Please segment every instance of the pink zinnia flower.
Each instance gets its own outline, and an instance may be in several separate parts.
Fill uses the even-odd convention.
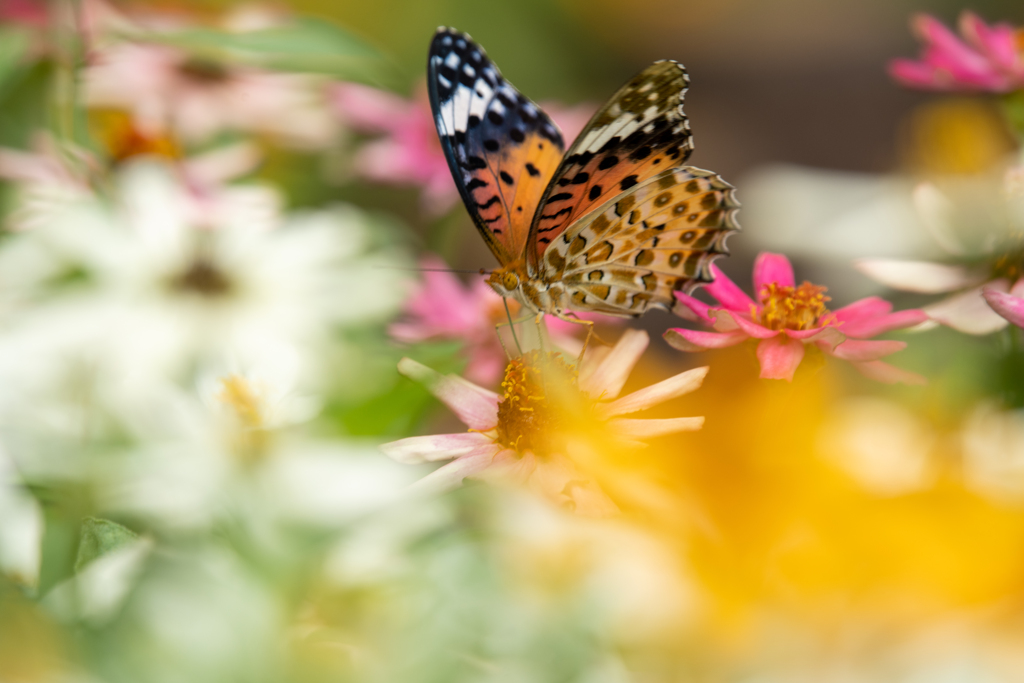
[[[1003,318],[1017,327],[1024,328],[1024,279],[1019,279],[1008,293],[991,287],[984,288],[983,297],[990,307]]]
[[[959,23],[963,41],[933,16],[922,14],[913,19],[912,28],[925,45],[921,60],[898,59],[891,61],[889,68],[890,74],[901,83],[910,87],[940,90],[960,90],[1006,92],[1024,87],[1024,56],[1022,56],[1020,32],[1004,22],[989,26],[975,14],[966,11],[961,14]]]
[[[530,486],[552,500],[587,515],[608,515],[618,510],[592,477],[580,469],[583,462],[592,463],[607,448],[637,448],[639,440],[702,428],[704,417],[633,419],[620,416],[633,414],[699,388],[708,369],[704,367],[684,372],[618,399],[618,395],[650,339],[644,331],[627,330],[613,348],[599,348],[588,354],[578,369],[563,362],[560,356],[533,351],[508,363],[501,396],[456,376],[440,374],[406,357],[399,363],[400,372],[423,384],[470,428],[464,433],[411,437],[380,446],[385,453],[399,462],[412,464],[452,460],[413,485],[416,491],[442,492],[458,486],[465,478],[505,480]]]
[[[439,215],[450,209],[458,200],[458,193],[438,138],[426,93],[426,87],[419,87],[414,98],[406,99],[389,92],[358,84],[344,83],[336,86],[333,92],[333,103],[343,123],[358,131],[382,136],[365,144],[354,157],[354,169],[357,174],[371,181],[388,184],[421,186],[424,208],[433,215]],[[560,127],[567,142],[573,140],[593,113],[593,106],[584,104],[569,108],[546,104],[545,109]]]
[[[924,383],[924,378],[883,363],[880,358],[905,348],[905,342],[867,339],[884,332],[912,326],[928,320],[924,311],[914,309],[893,313],[891,304],[877,297],[864,298],[834,312],[827,309],[826,288],[806,282],[796,287],[792,266],[784,255],[763,252],[756,259],[753,274],[754,288],[758,298],[757,303],[713,265],[715,281],[705,288],[722,305],[713,307],[683,293],[675,294],[684,308],[677,311],[683,317],[702,322],[714,328],[715,333],[674,327],[665,333],[665,338],[673,347],[686,351],[700,351],[734,345],[750,338],[759,340],[757,350],[762,378],[791,380],[804,355],[806,345],[813,344],[827,354],[851,362],[865,375],[884,382]]]
[[[496,325],[508,322],[508,316],[501,298],[488,284],[485,276],[472,276],[467,287],[449,270],[445,261],[433,256],[425,256],[420,263],[424,270],[423,281],[406,303],[404,319],[390,325],[389,331],[392,337],[403,343],[418,343],[429,340],[450,339],[462,341],[468,362],[464,375],[471,381],[490,386],[497,382],[508,359],[496,333]],[[546,315],[544,324],[556,345],[577,354],[583,346],[575,336],[584,330],[583,326]],[[597,314],[581,314],[580,319],[612,323],[620,319]],[[515,320],[521,308],[517,301],[508,300],[509,311]]]

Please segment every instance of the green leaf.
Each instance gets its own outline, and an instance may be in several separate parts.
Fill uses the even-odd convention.
[[[340,78],[378,84],[394,78],[395,70],[376,48],[338,26],[329,22],[312,18],[301,18],[284,25],[246,32],[227,32],[204,28],[197,28],[150,36],[150,40],[180,47],[200,57],[215,60],[239,61],[274,69],[327,74]]]
[[[4,89],[12,77],[24,63],[30,44],[30,37],[27,31],[14,27],[0,27],[0,90]]]
[[[105,554],[131,543],[138,538],[138,534],[119,524],[108,520],[90,517],[85,519],[82,525],[80,542],[74,568],[77,573],[90,562]]]

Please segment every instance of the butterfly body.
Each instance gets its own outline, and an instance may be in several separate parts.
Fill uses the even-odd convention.
[[[480,47],[465,34],[442,27],[432,41],[428,65],[428,87],[438,132],[458,188],[476,227],[500,263],[488,282],[502,296],[514,298],[530,311],[565,317],[578,310],[624,317],[639,316],[651,307],[668,308],[675,302],[674,291],[687,291],[712,279],[710,262],[725,251],[725,238],[739,228],[734,219],[738,206],[731,186],[713,173],[683,165],[693,148],[688,123],[681,106],[689,79],[682,65],[670,61],[656,62],[623,86],[593,118],[566,153],[560,132],[544,111],[508,84]]]

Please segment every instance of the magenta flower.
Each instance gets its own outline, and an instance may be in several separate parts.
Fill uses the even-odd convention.
[[[998,289],[987,287],[983,289],[983,295],[985,300],[992,309],[1002,317],[1014,325],[1024,328],[1024,279],[1019,279],[1007,293]]]
[[[438,139],[425,88],[421,86],[413,98],[406,99],[392,93],[363,85],[346,83],[337,85],[332,93],[334,106],[343,123],[360,132],[381,135],[360,148],[354,159],[354,172],[371,181],[386,184],[419,186],[422,190],[422,200],[425,210],[432,215],[441,215],[457,202],[458,194]],[[562,130],[566,141],[573,140],[594,111],[588,103],[569,108],[546,104],[545,108]]]
[[[559,355],[534,351],[508,362],[501,396],[453,375],[442,375],[406,357],[399,364],[399,371],[423,385],[455,413],[470,430],[461,433],[412,437],[381,445],[383,452],[399,462],[413,464],[451,460],[413,485],[414,492],[441,492],[458,486],[466,477],[527,485],[549,499],[588,516],[605,516],[618,510],[583,464],[593,464],[607,449],[634,449],[642,446],[642,440],[702,428],[704,417],[638,419],[625,417],[698,389],[707,373],[706,367],[689,370],[619,398],[626,380],[650,341],[644,331],[627,330],[613,348],[601,347],[588,354],[578,369],[565,363]]]
[[[961,14],[959,23],[963,41],[934,17],[922,14],[915,17],[912,23],[913,30],[925,44],[921,60],[897,59],[890,63],[889,72],[898,82],[910,87],[937,90],[958,90],[1004,92],[1024,88],[1024,57],[1021,52],[1018,31],[1006,23],[988,25],[975,14],[966,11]]]
[[[892,313],[892,304],[877,297],[864,298],[834,312],[827,309],[826,288],[806,282],[796,287],[792,267],[786,256],[764,252],[759,255],[754,265],[753,280],[759,301],[755,302],[715,266],[715,281],[705,289],[722,304],[715,308],[683,293],[675,294],[685,308],[677,309],[681,317],[702,322],[714,328],[714,332],[676,328],[666,331],[665,338],[669,344],[683,351],[700,351],[731,346],[750,338],[759,340],[757,350],[762,378],[791,380],[804,355],[806,345],[813,344],[829,355],[852,362],[865,376],[885,382],[924,383],[923,378],[885,363],[878,359],[905,348],[905,342],[867,339],[884,332],[908,327],[924,322],[928,316],[922,311],[914,309]]]
[[[418,343],[429,340],[450,339],[462,341],[468,362],[464,375],[471,381],[490,386],[498,380],[507,361],[505,350],[501,346],[495,328],[497,324],[507,322],[507,315],[501,297],[488,285],[485,276],[474,276],[467,287],[449,270],[447,264],[436,256],[425,256],[420,263],[424,270],[423,281],[406,303],[404,317],[390,326],[389,332],[394,339],[404,343]],[[583,344],[575,337],[583,330],[582,326],[547,316],[544,321],[553,341],[557,346],[578,354]],[[616,318],[595,314],[580,316],[585,319],[607,323],[618,322]],[[509,300],[509,310],[515,320],[520,309],[518,302]]]

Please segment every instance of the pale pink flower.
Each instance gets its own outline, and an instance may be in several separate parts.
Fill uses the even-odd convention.
[[[676,310],[681,316],[713,327],[714,332],[676,328],[666,331],[665,338],[669,344],[683,351],[700,351],[731,346],[751,338],[758,340],[757,352],[762,378],[791,380],[805,353],[805,345],[813,344],[827,354],[850,362],[866,376],[885,382],[924,383],[923,378],[885,363],[878,359],[905,348],[905,342],[867,339],[878,334],[919,324],[928,318],[923,311],[913,309],[893,313],[891,303],[876,297],[862,299],[835,311],[827,310],[826,288],[806,282],[796,287],[792,266],[784,255],[763,252],[756,259],[753,274],[753,285],[758,298],[756,302],[713,265],[715,280],[705,288],[721,304],[716,308],[680,292],[676,295],[683,307]]]
[[[1005,92],[1024,88],[1024,58],[1021,54],[1019,32],[1013,27],[1004,23],[989,25],[972,12],[966,11],[960,15],[959,26],[963,39],[959,38],[936,18],[925,14],[915,16],[912,23],[913,30],[924,43],[924,49],[920,60],[898,59],[891,61],[889,68],[890,74],[902,84],[911,87],[938,90]]]
[[[343,123],[360,132],[381,135],[362,146],[354,157],[354,172],[368,180],[386,184],[419,186],[422,190],[422,200],[425,210],[435,216],[450,210],[459,197],[438,137],[424,86],[418,88],[415,96],[409,99],[368,86],[350,83],[336,85],[332,93],[334,106]],[[548,103],[544,108],[559,126],[567,142],[573,140],[593,113],[593,107],[587,103],[568,108]]]
[[[556,502],[573,508],[578,513],[597,516],[612,514],[618,510],[582,464],[591,463],[604,448],[637,448],[639,440],[702,428],[704,418],[631,419],[620,416],[636,413],[699,388],[708,369],[704,367],[691,370],[617,399],[628,376],[648,345],[648,335],[643,331],[627,330],[613,348],[598,348],[584,360],[576,380],[572,368],[554,356],[533,352],[508,363],[502,396],[453,375],[442,375],[406,357],[399,363],[400,372],[421,383],[454,412],[470,430],[462,433],[412,437],[382,445],[382,450],[396,461],[412,464],[452,460],[413,485],[416,492],[439,492],[455,488],[467,477],[525,484]]]
[[[317,148],[329,142],[336,131],[336,123],[327,108],[325,87],[320,78],[313,75],[271,72],[247,66],[206,61],[170,46],[138,43],[119,43],[94,53],[84,75],[86,100],[92,106],[119,108],[131,112],[136,124],[146,135],[157,135],[169,132],[189,143],[203,142],[219,132],[229,130],[268,135],[280,142],[302,148]]]
[[[983,288],[983,296],[988,305],[1003,318],[1017,327],[1024,328],[1024,279],[1019,279],[1007,293],[992,287]]]
[[[508,317],[501,297],[488,284],[485,276],[471,276],[469,284],[465,285],[452,273],[446,263],[438,257],[426,256],[420,261],[424,279],[406,303],[403,319],[390,325],[389,331],[392,337],[403,343],[418,343],[429,340],[450,339],[463,341],[468,363],[464,375],[471,381],[490,386],[500,377],[507,360],[494,326],[508,322]],[[584,330],[584,326],[546,315],[544,323],[556,346],[578,353],[583,346],[575,337]],[[581,314],[580,319],[606,323],[619,323],[619,319],[597,314]],[[520,318],[520,304],[509,299],[509,311],[515,320]]]

